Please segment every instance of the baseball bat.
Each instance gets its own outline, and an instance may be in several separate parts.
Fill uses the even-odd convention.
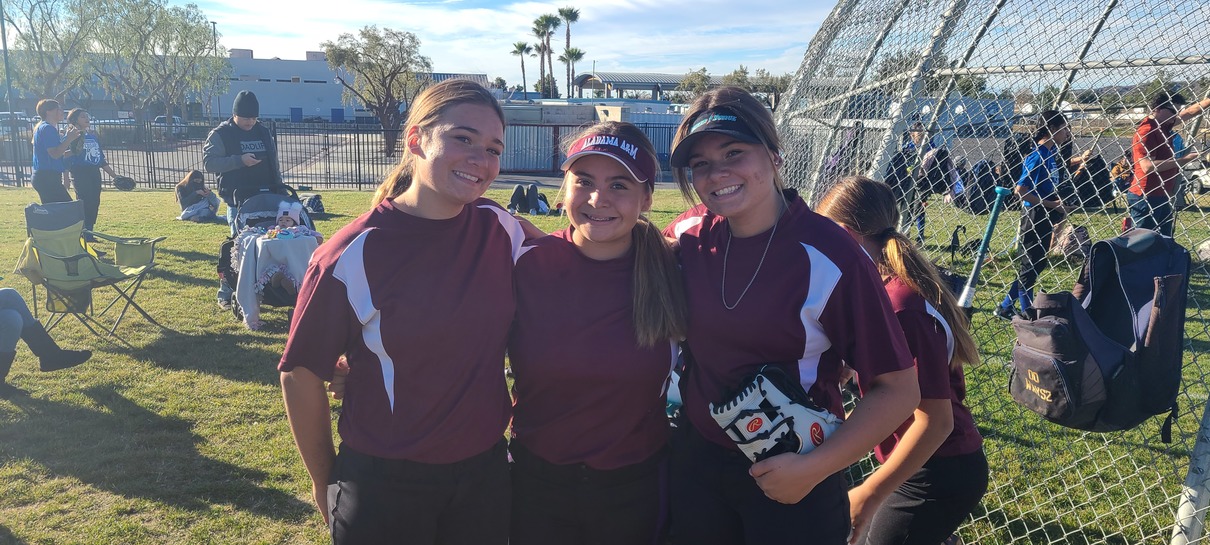
[[[1000,213],[1005,197],[1012,193],[1010,189],[1002,187],[995,187],[996,198],[991,210],[988,222],[970,273],[959,299],[959,305],[967,316],[969,320],[973,313],[973,301],[980,275],[981,269],[989,248],[991,238]]]

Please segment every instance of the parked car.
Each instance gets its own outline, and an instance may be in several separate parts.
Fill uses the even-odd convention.
[[[171,116],[171,128],[167,116],[157,116],[152,123],[152,127],[166,137],[171,129],[171,135],[175,137],[183,137],[187,135],[188,128],[179,116]]]

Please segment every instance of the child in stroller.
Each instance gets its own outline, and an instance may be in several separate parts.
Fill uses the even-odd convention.
[[[291,187],[284,186],[286,193],[259,192],[241,201],[235,213],[233,226],[236,234],[220,247],[218,272],[235,291],[232,301],[232,313],[251,329],[257,329],[263,324],[259,318],[259,306],[294,307],[297,291],[311,254],[322,239]]]

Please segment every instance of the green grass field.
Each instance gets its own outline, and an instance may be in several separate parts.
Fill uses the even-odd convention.
[[[64,322],[53,334],[65,347],[94,349],[94,360],[76,369],[42,374],[22,342],[9,381],[30,391],[30,396],[0,401],[0,545],[57,543],[128,544],[324,543],[327,533],[309,498],[309,483],[286,424],[275,367],[286,337],[286,310],[265,307],[263,331],[250,331],[215,305],[215,256],[227,226],[173,221],[178,209],[169,191],[104,192],[98,230],[115,235],[164,235],[156,269],[137,299],[172,332],[162,331],[131,315],[118,330],[135,348],[96,340],[80,324]],[[975,520],[961,531],[967,543],[1148,543],[1166,541],[1206,396],[1203,352],[1210,341],[1202,308],[1210,299],[1205,270],[1197,266],[1189,308],[1187,380],[1173,446],[1158,441],[1158,418],[1129,433],[1089,436],[1050,426],[1013,404],[1007,393],[1007,363],[1012,343],[1011,328],[985,311],[977,313],[973,327],[986,363],[968,371],[969,401],[985,438],[993,475],[992,488]],[[0,246],[0,262],[15,263],[25,236],[22,208],[37,197],[31,189],[0,190]],[[328,235],[368,208],[369,193],[325,191],[328,214],[316,223]],[[969,238],[978,238],[985,220],[931,203],[929,242],[947,242],[954,225],[966,224]],[[976,305],[986,309],[1012,278],[1011,258],[1004,254],[986,266],[986,284]],[[651,218],[663,226],[686,207],[678,192],[660,190]],[[1190,247],[1210,234],[1202,213],[1185,213],[1178,240]],[[1091,227],[1094,239],[1113,233],[1112,216],[1097,212],[1072,218]],[[1059,263],[1041,279],[1041,287],[1070,285],[1076,266]],[[1003,225],[997,230],[993,250],[1006,250],[1014,233]],[[8,273],[4,283],[31,297],[27,280]],[[547,231],[564,226],[566,218],[542,217],[534,222]],[[962,272],[969,270],[971,256],[959,254],[953,265]],[[951,260],[942,249],[930,246],[944,265]],[[493,190],[488,196],[504,201],[508,192]]]

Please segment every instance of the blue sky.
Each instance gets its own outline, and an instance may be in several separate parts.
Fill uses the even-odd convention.
[[[308,0],[203,0],[196,2],[211,20],[217,21],[221,43],[228,48],[252,49],[257,58],[303,59],[306,50],[320,50],[320,43],[370,24],[413,32],[421,40],[421,52],[432,59],[435,71],[478,73],[502,77],[511,85],[521,82],[520,58],[509,54],[515,41],[535,42],[530,30],[535,17],[568,6],[580,9],[580,21],[572,27],[572,46],[587,51],[585,61],[576,65],[577,73],[591,72],[594,59],[598,71],[619,71],[684,73],[704,67],[713,75],[728,74],[742,63],[752,71],[761,67],[775,73],[796,72],[809,41],[834,4],[828,0],[612,0],[596,2],[569,0],[558,2],[467,0],[400,1],[396,0],[342,0],[317,7]],[[531,87],[538,74],[536,59],[526,59],[527,80]],[[557,51],[563,50],[564,34],[560,27],[553,45]],[[563,74],[563,67],[556,62],[556,74]]]

